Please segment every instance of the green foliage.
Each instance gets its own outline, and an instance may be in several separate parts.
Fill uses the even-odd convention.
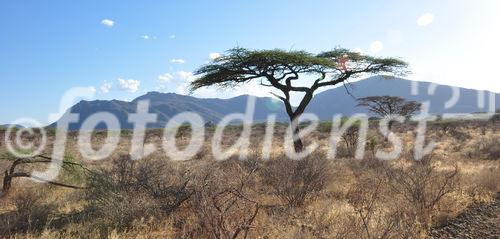
[[[318,130],[321,132],[331,132],[332,128],[333,122],[332,120],[328,120],[326,121],[322,121],[319,123]],[[341,127],[352,118],[348,116],[342,116],[342,117],[340,120],[340,125]],[[361,125],[361,122],[358,120],[353,123],[352,127],[357,127],[358,129]]]
[[[66,162],[62,165],[64,181],[72,183],[80,183],[85,181],[86,179],[86,170],[88,169],[83,168],[75,159],[71,154],[67,153],[64,158],[64,162]]]
[[[397,75],[404,75],[408,73],[406,69],[408,66],[406,62],[395,58],[379,58],[365,55],[342,48],[339,48],[316,55],[305,51],[287,51],[279,49],[269,50],[251,50],[237,47],[229,50],[226,54],[214,60],[208,64],[202,67],[194,73],[200,77],[191,83],[192,90],[208,86],[215,85],[222,87],[231,87],[257,79],[269,81],[270,84],[262,84],[268,86],[295,91],[306,91],[307,88],[297,87],[295,88],[291,86],[291,80],[297,80],[300,74],[313,74],[319,76],[318,80],[326,83],[320,86],[334,85],[341,82],[348,78],[358,76],[362,73],[376,74],[383,73],[389,73]],[[338,63],[345,58],[344,64],[347,64],[349,69],[344,69],[344,65]],[[276,82],[287,81],[285,86]],[[327,74],[332,79],[327,79]],[[337,82],[341,77],[345,78]]]
[[[132,135],[133,133],[133,131],[129,129],[121,129],[121,135],[125,136]]]
[[[349,65],[348,67],[350,72],[363,72],[373,74],[390,73],[399,76],[403,76],[409,73],[408,69],[408,63],[407,63],[400,59],[394,58],[381,58],[362,54],[358,52],[354,52],[344,48],[337,48],[333,50],[320,53],[317,57],[321,57],[329,59],[337,63],[341,58],[345,58]]]
[[[403,75],[407,73],[407,63],[395,58],[380,58],[364,55],[341,48],[336,49],[316,55],[305,51],[287,51],[278,49],[270,50],[251,50],[239,47],[231,49],[224,55],[214,60],[196,71],[197,79],[190,83],[191,90],[209,86],[232,87],[255,80],[260,80],[261,86],[272,87],[279,90],[280,94],[271,93],[283,102],[287,114],[292,122],[297,119],[305,112],[306,107],[311,101],[316,90],[323,87],[345,84],[351,78],[382,73],[398,75]],[[297,107],[291,105],[291,92],[300,92],[304,95]],[[314,82],[308,86],[295,84],[299,80],[306,76],[315,78]],[[295,152],[303,151],[303,144],[299,136],[293,139]],[[293,133],[298,136],[300,129],[296,128]]]
[[[48,136],[49,135],[56,135],[57,131],[57,128],[53,127],[48,127],[44,128],[44,129]]]
[[[191,83],[192,90],[216,84],[222,87],[232,87],[240,83],[244,83],[254,79],[268,76],[284,76],[291,71],[295,71],[297,74],[304,73],[318,73],[335,66],[335,63],[325,58],[319,58],[310,53],[303,51],[286,51],[278,49],[272,50],[251,50],[243,48],[234,48],[229,50],[226,54],[214,60],[210,63],[202,67],[195,72],[196,75],[201,75],[201,77]]]

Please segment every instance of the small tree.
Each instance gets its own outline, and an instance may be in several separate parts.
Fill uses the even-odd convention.
[[[315,92],[319,88],[332,86],[347,82],[351,78],[381,73],[400,74],[406,74],[407,63],[394,58],[379,58],[365,55],[345,49],[337,49],[316,55],[303,51],[265,50],[252,50],[241,48],[233,48],[224,55],[197,70],[195,74],[200,77],[191,83],[192,90],[208,86],[216,85],[220,87],[233,87],[256,80],[260,81],[260,85],[275,88],[280,91],[280,95],[273,94],[283,102],[287,113],[292,123],[296,123],[312,99]],[[303,144],[299,137],[299,128],[294,126],[293,134],[295,152],[303,151]],[[303,97],[297,107],[292,107],[290,93],[292,92],[302,93]],[[304,82],[300,85],[297,84],[300,78],[303,82],[305,78],[314,80]],[[308,86],[304,86],[307,82],[311,82]]]
[[[408,119],[420,109],[421,103],[414,101],[408,101],[403,98],[395,96],[370,96],[366,97],[357,99],[358,103],[357,107],[358,106],[365,107],[371,112],[383,118],[387,117],[398,116],[402,116]],[[393,121],[389,121],[388,126],[389,130],[391,130],[393,125]],[[386,138],[387,141],[387,135]]]
[[[370,96],[366,97],[357,99],[359,106],[367,107],[369,111],[383,118],[388,116],[395,115],[399,115],[408,118],[410,117],[420,109],[421,103],[414,101],[408,101],[403,98],[395,96]]]

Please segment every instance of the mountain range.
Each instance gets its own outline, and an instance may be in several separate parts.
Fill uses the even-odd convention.
[[[24,126],[15,124],[2,124],[4,125],[0,125],[0,129],[12,128],[16,128],[20,129],[24,128]]]
[[[445,107],[446,102],[452,98],[453,91],[451,86],[443,85],[437,85],[427,82],[417,82],[396,78],[387,78],[380,76],[375,76],[346,85],[326,90],[315,95],[309,106],[307,107],[306,112],[315,114],[322,120],[331,120],[335,114],[351,115],[357,113],[367,113],[366,109],[357,107],[356,98],[371,96],[382,96],[386,95],[402,97],[406,99],[421,102],[430,101],[430,113],[436,114],[451,113],[472,113],[488,111],[490,102],[489,97],[489,92],[483,93],[476,90],[461,88],[457,88],[460,95],[452,108]],[[69,129],[74,130],[80,129],[84,120],[91,115],[98,112],[108,112],[115,115],[118,119],[122,129],[130,129],[134,126],[128,122],[128,114],[136,112],[137,102],[144,100],[150,100],[149,112],[158,114],[157,123],[147,124],[147,128],[163,128],[172,117],[179,113],[188,111],[197,113],[207,122],[217,123],[225,116],[231,113],[244,113],[246,108],[248,94],[227,99],[209,98],[199,98],[171,93],[150,92],[129,102],[116,100],[109,100],[81,101],[69,109],[63,117],[69,112],[80,114],[80,119],[78,123],[70,124]],[[257,97],[254,118],[255,122],[264,122],[270,114],[276,114],[278,121],[289,121],[282,103],[271,97]],[[495,104],[500,109],[500,94],[493,94]],[[479,100],[480,96],[484,96],[484,107],[480,107]],[[101,124],[96,127],[100,129],[106,128],[105,124]],[[56,127],[55,122],[48,127]]]

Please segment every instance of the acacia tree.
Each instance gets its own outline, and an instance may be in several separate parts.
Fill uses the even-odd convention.
[[[357,99],[358,103],[357,107],[358,106],[366,107],[369,111],[381,117],[402,116],[406,118],[410,117],[420,109],[421,103],[414,101],[409,101],[403,98],[395,96],[370,96],[366,97]],[[392,121],[388,123],[389,131],[392,127]]]
[[[261,86],[276,88],[281,94],[273,94],[283,102],[287,113],[292,123],[297,122],[312,99],[316,90],[323,87],[329,87],[348,82],[349,79],[367,75],[384,73],[402,75],[406,73],[407,63],[401,60],[393,58],[381,58],[365,55],[345,49],[339,48],[316,55],[303,51],[287,51],[278,49],[272,50],[251,50],[239,47],[228,50],[226,54],[199,68],[194,74],[199,77],[191,83],[191,90],[209,86],[229,87],[230,88],[253,81],[259,81]],[[303,151],[303,144],[299,136],[299,127],[293,127],[293,140],[295,152]],[[294,107],[291,103],[290,92],[297,92],[303,95],[298,106]]]

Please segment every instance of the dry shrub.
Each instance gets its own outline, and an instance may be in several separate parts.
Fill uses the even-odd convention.
[[[480,171],[473,179],[473,180],[472,184],[476,187],[480,189],[484,190],[490,193],[493,193],[500,192],[500,170],[497,166],[496,168],[490,167],[492,168],[486,168]]]
[[[456,147],[462,144],[471,139],[472,137],[467,131],[467,122],[463,121],[443,120],[445,121],[440,121],[434,122],[430,124],[429,129],[436,134],[437,140],[452,139],[457,141]]]
[[[271,238],[333,238],[337,239],[350,238],[356,238],[358,234],[354,230],[353,218],[349,212],[345,210],[346,206],[343,202],[321,201],[316,201],[311,205],[302,209],[289,209],[286,215],[283,215],[279,218],[272,218],[270,229],[266,234]]]
[[[255,179],[255,174],[258,168],[257,163],[252,166],[244,165],[241,161],[233,160],[228,160],[213,165],[206,170],[205,176],[200,178],[193,196],[190,201],[192,212],[196,216],[196,221],[193,225],[185,225],[192,228],[184,228],[183,235],[195,238],[219,238],[223,239],[236,238],[246,238],[252,233],[253,225],[262,205],[256,199]]]
[[[429,128],[434,131],[439,133],[442,135],[448,135],[451,133],[449,132],[455,131],[459,129],[462,122],[458,121],[448,120],[439,120],[437,121],[432,123]]]
[[[498,161],[468,160],[473,169],[464,168],[459,186],[455,167],[443,164],[456,158],[441,158],[437,161],[427,158],[420,162],[407,160],[385,162],[369,157],[363,160],[339,160],[331,162],[318,154],[304,160],[294,161],[281,156],[267,161],[258,161],[261,153],[258,147],[251,151],[248,160],[237,160],[215,161],[209,156],[210,146],[209,141],[195,159],[184,163],[147,159],[134,162],[124,156],[105,169],[98,169],[90,165],[95,173],[90,175],[83,201],[81,196],[69,199],[62,194],[54,203],[61,207],[57,212],[51,204],[47,204],[48,195],[30,196],[30,192],[20,193],[18,197],[8,197],[18,202],[1,205],[0,224],[1,237],[79,238],[83,237],[138,238],[332,238],[424,238],[429,227],[444,225],[470,204],[487,202],[499,188]],[[492,159],[498,153],[497,144],[499,139],[494,130],[478,128],[482,124],[474,122],[460,124],[442,128],[429,124],[435,130],[428,134],[446,143],[458,149],[457,153],[449,152],[448,157],[465,153],[475,158]],[[353,129],[342,138],[338,155],[352,158],[357,142],[357,132]],[[367,141],[367,149],[373,154],[379,148],[384,149],[383,136],[373,132],[379,140]],[[224,143],[231,144],[239,134],[239,128],[232,128],[225,137]],[[320,140],[320,144],[327,143],[328,135],[314,136],[304,141]],[[251,141],[259,145],[263,131],[263,124]],[[395,129],[402,131],[413,130],[413,125],[402,125]],[[287,125],[278,125],[276,134],[282,136]],[[280,145],[271,152],[273,156],[281,154]],[[156,130],[150,137],[161,139]],[[409,147],[405,147],[408,157],[413,155]],[[182,131],[178,138],[188,137],[186,132]],[[62,174],[65,182],[71,180]],[[80,185],[85,185],[83,181],[75,181]],[[410,144],[406,138],[405,145]]]
[[[457,191],[458,183],[458,171],[457,167],[450,169],[437,168],[437,165],[433,163],[432,157],[428,156],[421,161],[405,160],[394,162],[384,162],[376,160],[368,160],[353,162],[349,165],[355,178],[346,196],[347,202],[352,207],[351,230],[354,235],[349,235],[350,238],[417,238],[424,237],[428,231],[436,222],[440,204],[448,196]]]
[[[357,126],[353,126],[347,129],[347,130],[341,137],[345,145],[347,151],[347,157],[354,157],[357,147],[358,140],[359,136],[359,127]]]
[[[389,205],[388,201],[391,200],[387,193],[387,188],[384,187],[386,182],[383,178],[375,176],[371,177],[364,177],[358,178],[350,190],[347,195],[347,200],[354,212],[352,228],[356,233],[359,236],[363,235],[363,238],[389,238],[394,237],[397,233],[400,217],[398,210],[394,210],[393,205]]]
[[[37,233],[45,229],[48,225],[56,209],[55,204],[43,202],[44,193],[30,189],[26,190],[17,192],[11,199],[13,204],[15,207],[15,211],[6,213],[0,215],[0,222],[2,226],[0,230],[1,235],[10,235],[13,233]]]
[[[371,135],[367,140],[366,145],[366,147],[367,151],[371,154],[369,154],[372,159],[374,159],[377,151],[378,149],[381,145],[379,144],[380,140],[378,139],[377,135]]]
[[[486,135],[477,138],[469,143],[464,153],[467,157],[472,158],[477,158],[489,160],[496,160],[500,159],[500,135]]]
[[[393,238],[397,236],[402,235],[401,228],[403,220],[399,202],[396,198],[388,185],[388,180],[385,176],[385,172],[390,165],[387,161],[372,159],[366,159],[359,161],[349,161],[347,165],[351,172],[352,178],[349,179],[348,188],[343,199],[349,207],[348,211],[344,212],[340,222],[335,225],[339,228],[346,228],[342,230],[347,232],[343,238]]]
[[[405,234],[414,234],[416,229],[420,233],[427,233],[433,222],[433,216],[435,216],[437,211],[437,205],[442,201],[444,197],[456,191],[458,187],[458,168],[456,165],[451,169],[438,169],[430,154],[419,161],[412,160],[402,163],[396,164],[395,166],[386,168],[386,177],[392,193],[399,196],[399,208],[402,218],[406,218],[404,222],[405,226],[403,228],[408,232]]]
[[[342,143],[337,145],[337,149],[336,157],[342,159],[349,158],[353,158],[355,154],[355,149],[354,151],[346,146],[345,143]]]
[[[492,137],[484,143],[484,158],[490,160],[496,160],[500,159],[500,146],[499,148],[500,142],[500,136],[494,136],[496,137]]]
[[[338,212],[328,214],[328,211],[321,210],[323,211],[318,212],[318,217],[313,218],[309,221],[311,226],[311,231],[312,237],[317,238],[333,238],[338,239],[351,238],[355,238],[359,236],[354,229],[355,227],[353,216],[350,214],[346,214],[342,212]]]
[[[471,139],[471,136],[465,131],[461,129],[454,128],[448,133],[450,137],[454,139],[460,143],[461,144],[465,142],[466,141]]]
[[[122,230],[130,227],[135,220],[140,220],[158,218],[169,214],[175,210],[193,194],[190,184],[190,177],[181,170],[176,170],[166,161],[133,161],[127,156],[123,156],[113,162],[112,168],[108,170],[102,169],[90,176],[88,189],[86,193],[86,199],[89,203],[86,209],[89,219],[99,218],[95,221],[106,234],[109,227]]]
[[[282,157],[267,162],[262,171],[262,179],[264,184],[268,186],[273,194],[282,200],[288,205],[294,207],[298,207],[302,206],[306,203],[315,199],[322,193],[330,182],[332,176],[331,171],[331,166],[328,160],[323,157],[309,157],[302,160],[292,160]]]

